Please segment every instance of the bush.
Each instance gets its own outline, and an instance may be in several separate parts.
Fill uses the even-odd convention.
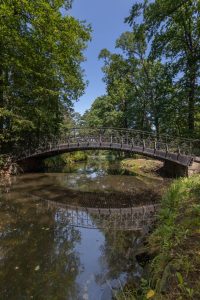
[[[49,158],[45,160],[45,166],[50,168],[53,167],[59,167],[64,166],[67,164],[68,164],[80,161],[86,161],[87,159],[87,155],[85,152],[81,151],[77,151],[77,152],[70,153],[66,153],[53,157]]]
[[[142,300],[146,299],[165,300],[180,299],[184,300],[191,299],[200,299],[200,252],[199,248],[200,242],[200,174],[189,178],[181,179],[174,181],[162,200],[160,214],[159,212],[157,227],[148,239],[148,245],[150,253],[154,253],[154,259],[149,262],[147,272],[142,280],[139,288],[135,288],[133,291],[127,290],[121,292],[116,298],[120,300],[123,299],[131,299]]]

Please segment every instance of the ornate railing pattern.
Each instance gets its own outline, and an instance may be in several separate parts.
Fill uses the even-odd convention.
[[[69,226],[80,227],[92,229],[126,230],[132,230],[136,231],[147,230],[152,227],[155,221],[157,211],[159,210],[160,204],[152,204],[140,206],[131,207],[127,208],[90,208],[76,207],[70,206],[66,204],[50,200],[43,200],[38,207],[38,209],[42,208],[43,209],[45,208],[49,210],[56,210],[59,215],[60,220],[67,221]]]
[[[175,161],[184,165],[189,165],[193,159],[196,154],[197,156],[200,149],[200,141],[198,140],[175,138],[167,135],[163,135],[158,137],[152,133],[129,129],[115,128],[87,128],[84,127],[80,128],[69,128],[63,136],[49,140],[44,138],[40,143],[38,147],[31,146],[27,149],[22,150],[17,158],[18,160],[49,153],[67,151],[67,149],[72,151],[79,149],[120,149],[123,151],[130,151],[167,160]]]
[[[79,227],[91,229],[125,230],[142,231],[148,231],[154,225],[156,218],[157,213],[160,208],[160,204],[154,201],[154,202],[151,201],[143,204],[135,203],[135,205],[131,204],[124,207],[123,204],[128,204],[124,198],[124,201],[119,208],[118,206],[119,202],[116,207],[110,206],[109,201],[102,205],[98,201],[98,205],[96,205],[96,195],[92,193],[94,197],[91,202],[91,206],[86,205],[82,201],[82,205],[72,204],[66,203],[64,197],[62,201],[51,200],[46,197],[42,197],[38,195],[33,192],[30,193],[24,193],[25,197],[31,198],[37,201],[37,212],[41,211],[48,210],[56,212],[58,218],[59,215],[59,220],[69,226]]]

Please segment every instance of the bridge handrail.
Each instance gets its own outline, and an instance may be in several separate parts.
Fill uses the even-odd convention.
[[[52,149],[57,147],[59,149],[60,146],[67,144],[81,144],[88,143],[88,145],[94,143],[101,146],[103,143],[106,147],[106,143],[112,145],[121,145],[121,149],[123,145],[126,149],[127,145],[129,148],[134,146],[137,153],[137,147],[143,148],[143,152],[150,149],[154,151],[154,155],[157,151],[161,151],[168,155],[168,153],[175,154],[180,154],[189,156],[194,159],[195,156],[198,156],[197,151],[199,154],[200,146],[200,140],[194,139],[186,139],[179,137],[176,138],[172,136],[166,135],[160,135],[160,137],[157,137],[156,133],[132,129],[109,127],[98,127],[94,128],[84,127],[70,127],[66,129],[65,134],[52,138],[53,139],[44,138],[41,142],[36,145],[32,144],[25,147],[18,148],[19,157],[27,157],[31,155],[38,154]]]
[[[170,135],[171,134],[160,134],[157,138],[157,136],[156,132],[145,131],[139,130],[132,128],[127,128],[109,127],[70,127],[65,130],[73,131],[72,130],[107,130],[111,130],[120,132],[121,131],[136,132],[142,134],[147,134],[147,135],[155,137],[157,139],[162,138],[160,137],[170,138],[174,140],[179,139],[177,140],[192,142],[199,142],[200,144],[200,139],[194,139],[182,137]]]

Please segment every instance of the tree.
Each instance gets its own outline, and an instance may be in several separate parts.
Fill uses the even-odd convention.
[[[158,136],[162,130],[161,124],[165,124],[163,116],[165,115],[167,106],[169,108],[169,101],[171,97],[172,83],[170,70],[160,61],[157,61],[149,57],[148,52],[149,52],[144,29],[143,25],[135,26],[132,31],[123,33],[117,41],[117,47],[122,49],[127,58],[128,64],[130,67],[129,75],[131,82],[131,87],[129,87],[130,92],[132,88],[132,97],[131,101],[132,115],[136,121],[134,125],[137,129],[148,130],[155,130]]]
[[[104,49],[100,52],[99,57],[100,59],[104,59],[104,65],[103,69],[104,75],[104,79],[103,79],[106,84],[107,93],[109,97],[110,103],[112,103],[112,110],[117,114],[118,118],[115,123],[119,127],[127,128],[131,126],[129,118],[129,112],[130,96],[131,92],[130,87],[130,75],[131,67],[128,61],[120,54],[112,54],[106,49]]]
[[[71,1],[64,0],[52,1],[37,0],[33,1],[29,0],[11,0],[7,1],[1,1],[0,8],[0,49],[1,53],[0,60],[0,138],[3,143],[5,151],[8,151],[12,144],[16,142],[38,144],[42,138],[58,134],[61,122],[63,118],[63,111],[72,107],[73,101],[77,99],[82,95],[85,85],[80,64],[84,59],[83,52],[90,37],[90,27],[83,24],[67,14],[67,10],[71,7]]]
[[[174,117],[173,110],[171,104],[173,88],[170,69],[159,60],[155,60],[149,57],[147,44],[144,27],[142,26],[135,26],[132,31],[123,33],[116,42],[116,46],[124,53],[120,54],[112,54],[106,49],[102,50],[98,58],[104,59],[103,73],[104,71],[104,81],[106,84],[107,96],[101,97],[96,100],[87,114],[88,118],[94,120],[96,116],[99,124],[108,124],[110,119],[110,123],[117,127],[133,128],[141,130],[156,131],[157,135],[164,132],[174,130],[170,126],[166,126],[166,116],[170,115]],[[111,119],[114,115],[115,121]]]
[[[114,101],[112,101],[111,97],[107,95],[105,95],[100,97],[96,98],[90,109],[91,110],[86,111],[82,118],[82,124],[87,127],[95,127],[93,128],[102,127],[119,127],[120,121],[122,117],[122,113],[121,112],[116,110]]]
[[[187,126],[185,129],[185,133],[189,133],[190,137],[195,135],[195,130],[198,122],[197,119],[199,115],[199,89],[198,80],[199,76],[200,48],[199,18],[200,8],[200,4],[198,0],[179,0],[175,1],[171,0],[157,0],[153,1],[146,1],[143,3],[138,3],[133,6],[130,15],[126,20],[132,27],[139,26],[137,16],[143,16],[143,25],[148,36],[151,47],[151,57],[156,58],[161,58],[166,61],[173,68],[174,84],[177,89],[179,100],[184,108],[181,112],[182,114],[181,119],[187,118]]]
[[[141,1],[133,5],[130,15],[125,21],[129,23],[131,27],[131,31],[123,33],[116,42],[116,46],[121,53],[113,54],[106,49],[102,50],[99,57],[104,60],[104,65],[103,69],[107,92],[113,111],[118,112],[118,117],[117,126],[151,131],[155,131],[158,137],[161,133],[175,134],[192,137],[199,136],[198,130],[200,122],[199,118],[200,114],[199,87],[198,81],[199,79],[200,42],[199,37],[199,12],[200,8],[199,1],[195,0],[182,1],[163,0],[148,1]],[[90,114],[95,112],[92,107]],[[99,106],[104,106],[103,100]],[[101,118],[104,119],[104,114],[101,114]]]

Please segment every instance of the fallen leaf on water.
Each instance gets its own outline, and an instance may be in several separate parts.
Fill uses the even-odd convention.
[[[40,267],[38,264],[35,268],[35,271],[37,271],[41,268]]]
[[[155,293],[153,290],[149,290],[146,296],[147,299],[150,299],[154,297]]]
[[[15,270],[18,270],[20,268],[17,266],[16,265]]]

